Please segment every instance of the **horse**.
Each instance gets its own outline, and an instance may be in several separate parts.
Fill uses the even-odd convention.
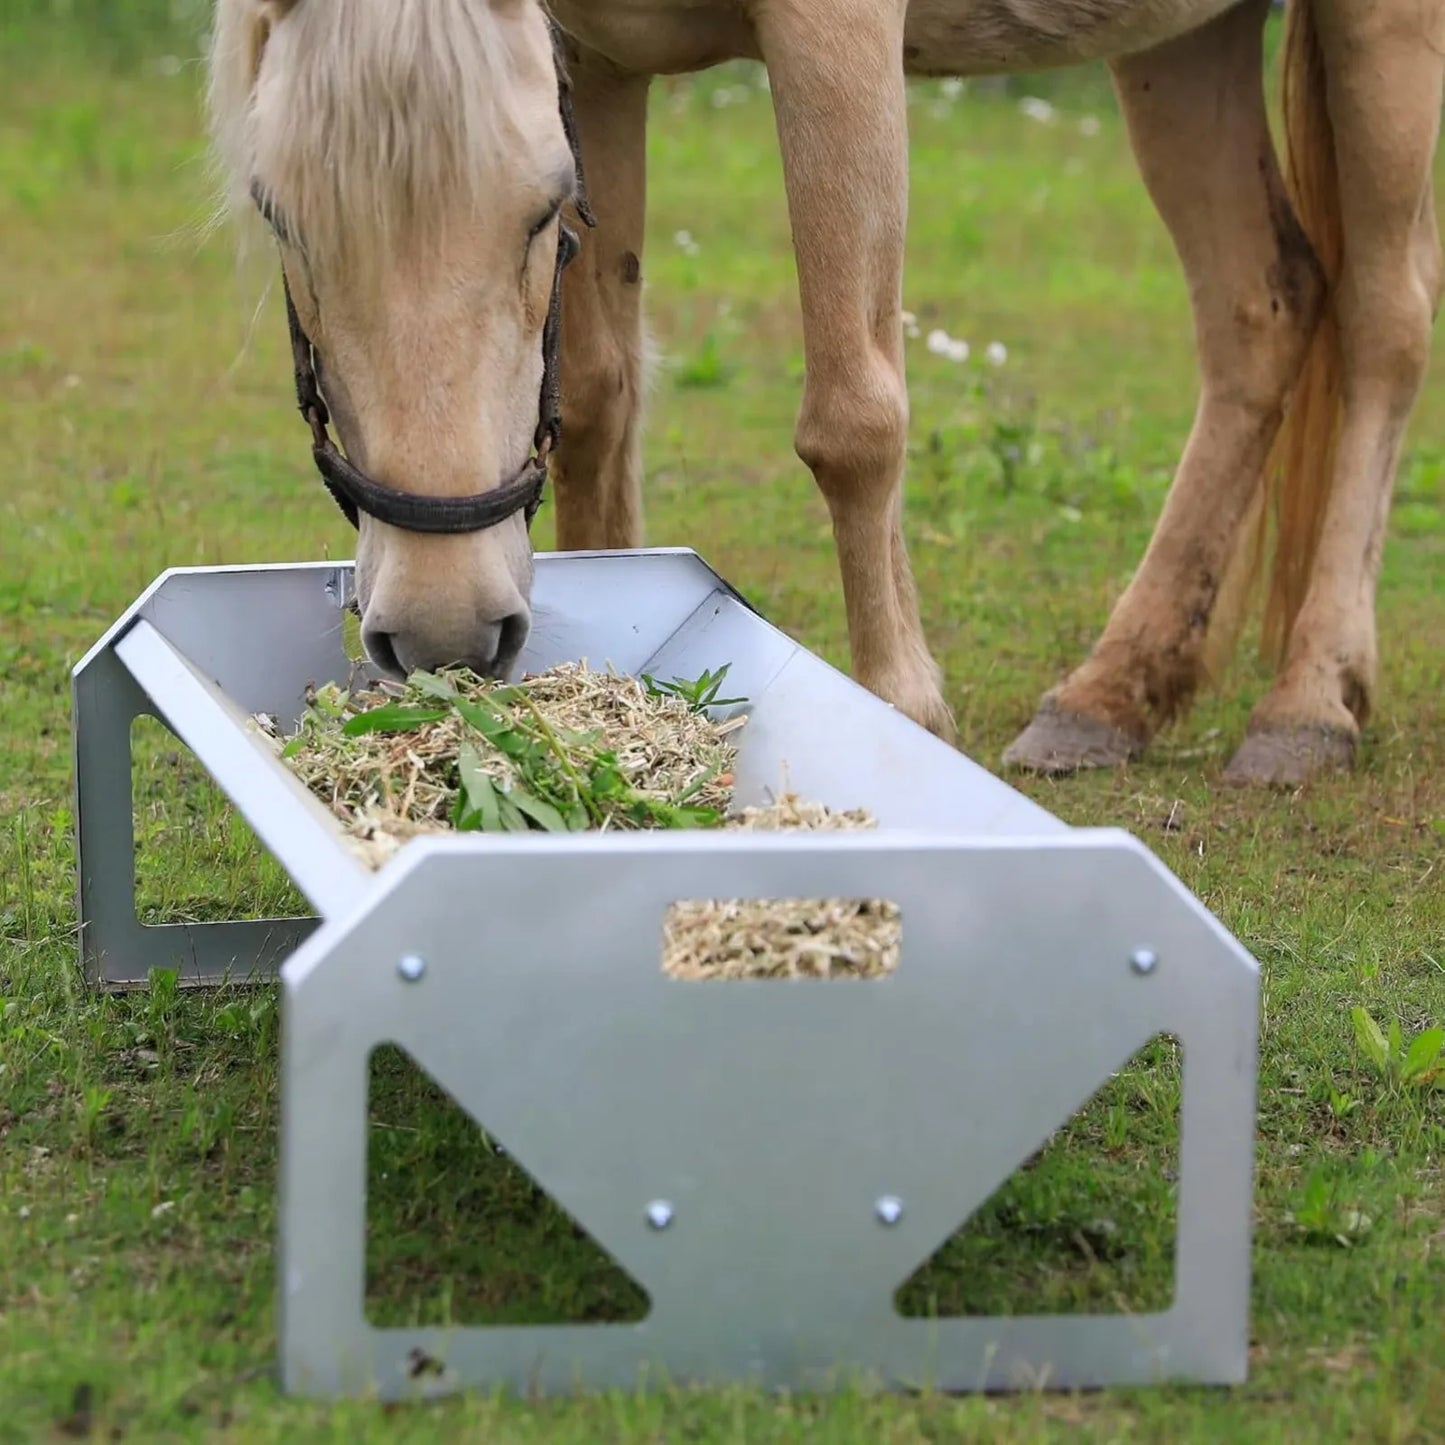
[[[797,267],[806,367],[793,441],[830,511],[855,680],[935,734],[957,740],[939,669],[926,641],[902,525],[908,402],[901,298],[909,174],[906,87],[910,77],[979,76],[1097,62],[1107,65],[1143,183],[1170,235],[1189,288],[1199,381],[1195,417],[1148,547],[1089,653],[1052,688],[1001,758],[1004,768],[1056,774],[1128,763],[1218,675],[1274,531],[1263,626],[1275,673],[1223,775],[1227,782],[1291,787],[1352,764],[1377,691],[1375,592],[1400,448],[1426,372],[1443,273],[1431,178],[1445,73],[1445,0],[1290,0],[1282,50],[1283,162],[1269,132],[1263,63],[1268,0],[550,0],[309,0],[218,0],[207,51],[207,111],[221,198],[218,207],[280,250],[298,393],[323,478],[357,530],[356,580],[364,649],[384,674],[460,662],[487,676],[509,675],[530,630],[531,516],[550,482],[560,551],[630,548],[642,543],[641,444],[648,361],[642,286],[647,104],[651,80],[745,58],[767,67]]]

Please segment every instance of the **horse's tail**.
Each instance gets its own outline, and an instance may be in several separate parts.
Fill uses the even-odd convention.
[[[1274,557],[1268,579],[1262,624],[1261,651],[1274,663],[1281,661],[1292,625],[1302,605],[1320,540],[1332,476],[1341,412],[1341,356],[1333,301],[1342,264],[1343,234],[1334,132],[1326,101],[1324,61],[1316,25],[1315,0],[1291,0],[1286,11],[1281,80],[1285,146],[1285,178],[1292,205],[1321,268],[1324,285],[1323,308],[1263,471],[1263,477],[1217,607],[1218,629],[1211,629],[1211,673],[1231,648],[1248,599],[1261,572],[1271,511],[1275,525]]]

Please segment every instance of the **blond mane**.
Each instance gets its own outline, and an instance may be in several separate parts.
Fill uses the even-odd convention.
[[[251,183],[259,179],[309,253],[343,255],[362,268],[388,254],[403,236],[413,246],[438,233],[446,217],[480,204],[495,178],[518,120],[508,98],[517,94],[515,28],[502,23],[490,0],[273,0],[218,0],[210,44],[207,102],[220,199],[216,217],[246,225],[255,212]]]

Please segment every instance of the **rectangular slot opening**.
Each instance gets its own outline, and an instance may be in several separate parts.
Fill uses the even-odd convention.
[[[895,973],[901,955],[902,917],[898,905],[884,899],[726,899],[676,901],[668,908],[663,922],[662,971],[669,977],[687,981],[762,979],[883,979]]]

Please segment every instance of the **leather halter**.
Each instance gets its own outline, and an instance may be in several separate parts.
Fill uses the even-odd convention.
[[[358,529],[360,513],[403,530],[426,533],[465,533],[489,529],[521,511],[528,531],[540,506],[547,475],[547,458],[561,436],[559,364],[562,273],[580,249],[577,235],[561,221],[552,290],[542,336],[543,368],[538,421],[533,441],[534,454],[512,480],[495,489],[458,497],[430,496],[384,486],[365,475],[336,448],[327,430],[330,416],[320,390],[315,367],[315,350],[297,315],[283,267],[282,272],[298,408],[312,430],[313,457],[324,484],[351,526]],[[586,191],[560,32],[549,18],[563,127],[572,154],[577,179],[574,203],[580,219],[589,227],[595,226]],[[264,195],[253,185],[252,196],[267,221],[281,231]]]

